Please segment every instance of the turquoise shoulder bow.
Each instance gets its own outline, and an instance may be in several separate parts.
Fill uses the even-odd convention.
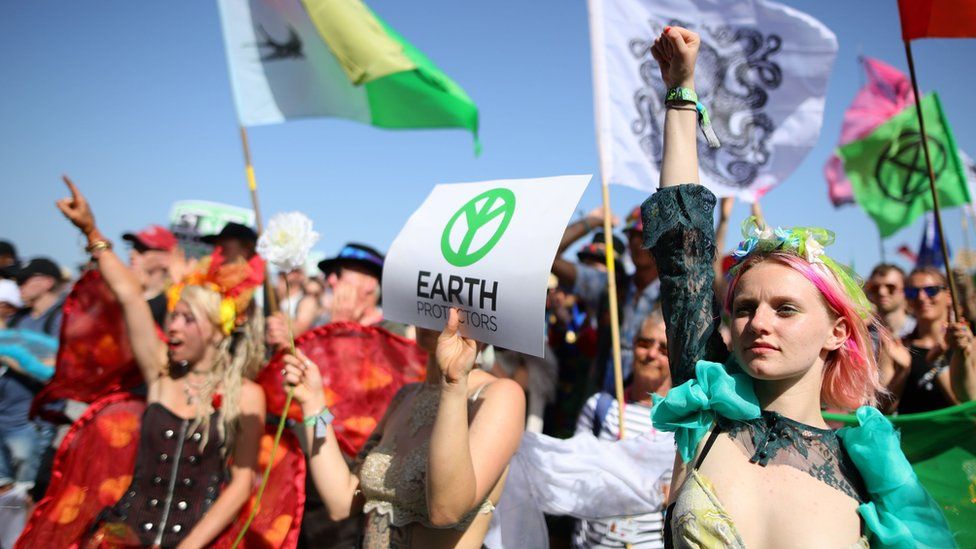
[[[858,510],[872,534],[871,547],[890,549],[909,549],[919,547],[945,548],[957,546],[939,506],[923,487],[900,447],[900,438],[892,423],[875,408],[864,406],[855,411],[859,426],[841,428],[837,433],[864,480],[871,501],[859,506]]]
[[[677,387],[672,388],[664,398],[653,394],[652,421],[656,429],[675,433],[676,446],[683,461],[687,463],[693,458],[697,447],[714,422],[714,413],[735,420],[755,419],[760,416],[760,408],[752,386],[752,380],[745,374],[729,374],[722,364],[700,360],[695,367],[695,377]]]

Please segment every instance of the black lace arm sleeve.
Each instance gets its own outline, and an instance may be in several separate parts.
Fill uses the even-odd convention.
[[[649,249],[656,260],[661,282],[661,296],[662,310],[667,326],[668,350],[673,384],[677,386],[693,377],[695,365],[701,358],[722,363],[729,354],[719,332],[720,312],[713,290],[714,275],[713,262],[715,250],[713,216],[716,198],[708,189],[700,185],[687,184],[660,189],[643,203],[644,246]]]

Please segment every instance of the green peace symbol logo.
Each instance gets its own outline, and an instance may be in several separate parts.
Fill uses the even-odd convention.
[[[487,255],[497,244],[506,230],[513,216],[516,202],[515,195],[511,190],[504,188],[497,188],[483,192],[466,203],[451,217],[444,229],[441,240],[441,250],[444,257],[450,264],[459,267],[472,265]],[[456,225],[463,219],[466,226],[463,237],[456,249],[451,245],[451,237]],[[499,215],[501,219],[490,236],[484,239],[483,234]],[[478,240],[485,242],[476,249],[470,249],[478,236],[483,236]]]

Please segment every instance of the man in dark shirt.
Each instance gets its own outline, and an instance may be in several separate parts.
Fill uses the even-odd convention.
[[[34,485],[42,455],[53,440],[54,432],[53,426],[45,422],[34,422],[29,419],[29,412],[33,396],[43,387],[43,382],[8,367],[0,376],[0,459],[0,486],[16,482]],[[60,332],[64,285],[60,269],[53,261],[45,258],[34,258],[16,271],[16,280],[19,286],[24,307],[11,318],[8,327],[39,332],[58,338]]]

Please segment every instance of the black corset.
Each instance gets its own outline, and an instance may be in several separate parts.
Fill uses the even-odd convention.
[[[200,445],[202,437],[201,429],[190,431],[193,421],[180,418],[159,403],[151,403],[143,414],[138,452],[132,482],[120,500],[112,507],[103,511],[99,522],[121,522],[128,526],[144,546],[159,545],[163,547],[174,547],[188,534],[217,498],[226,476],[225,462],[222,456],[217,424],[221,420],[218,411],[211,416],[208,443],[202,451]]]

